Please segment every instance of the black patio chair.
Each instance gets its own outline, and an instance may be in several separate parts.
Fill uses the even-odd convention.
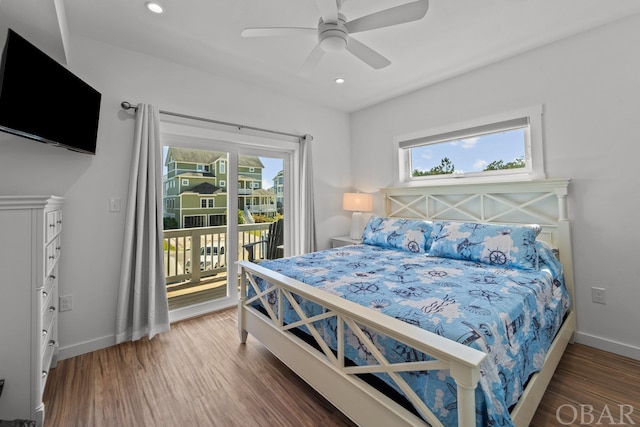
[[[254,254],[255,246],[259,244],[263,245],[262,259],[274,259],[283,257],[283,219],[273,222],[269,225],[269,229],[266,238],[258,241],[246,244],[242,246],[248,252],[248,261],[253,262],[260,262],[256,260]]]

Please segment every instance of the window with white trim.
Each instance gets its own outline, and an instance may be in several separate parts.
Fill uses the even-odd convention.
[[[201,198],[201,208],[211,208],[215,207],[215,199],[213,198]]]
[[[542,162],[541,119],[541,107],[526,110],[427,131],[420,134],[396,139],[399,167],[399,183],[414,183],[460,178],[482,181],[489,180],[508,180],[544,178],[544,168]]]
[[[221,187],[225,187],[226,185],[226,181],[224,180],[220,180],[219,182],[219,186]]]
[[[198,215],[194,216],[190,215],[186,215],[183,217],[184,225],[183,223],[183,228],[205,227],[206,216],[204,215]]]

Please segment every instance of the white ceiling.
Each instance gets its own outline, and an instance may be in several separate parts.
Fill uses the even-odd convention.
[[[640,0],[431,0],[429,10],[422,20],[352,35],[388,58],[393,64],[376,71],[347,52],[327,53],[311,76],[303,77],[297,72],[316,44],[315,36],[292,38],[241,38],[240,33],[246,27],[269,26],[316,27],[320,15],[314,0],[157,0],[166,8],[163,15],[150,14],[144,6],[145,0],[54,0],[58,7],[63,4],[70,36],[79,35],[203,70],[346,111],[353,111],[612,21],[640,12]],[[64,60],[65,30],[51,29],[50,14],[56,12],[52,4],[41,0],[0,0],[0,25],[8,19],[27,38],[32,34],[50,44],[49,50],[56,59]],[[349,20],[411,1],[407,0],[345,0],[341,11]],[[338,76],[346,78],[346,84],[337,85],[332,81]],[[57,47],[50,35],[58,30]],[[37,8],[47,3],[49,11]]]

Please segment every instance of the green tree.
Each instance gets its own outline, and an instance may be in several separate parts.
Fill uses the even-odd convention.
[[[412,176],[416,177],[419,176],[442,175],[443,174],[451,174],[455,171],[455,167],[448,157],[444,157],[441,161],[440,165],[432,167],[431,169],[427,171],[416,169],[412,170]]]
[[[176,219],[174,218],[168,217],[164,217],[163,220],[163,229],[165,230],[174,229],[178,229],[178,223]]]
[[[525,168],[525,161],[523,157],[522,157],[506,163],[502,160],[497,160],[492,162],[488,164],[484,171],[501,170],[506,169],[510,169]]]

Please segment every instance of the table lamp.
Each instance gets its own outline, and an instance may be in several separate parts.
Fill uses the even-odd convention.
[[[343,209],[347,211],[353,211],[350,232],[350,238],[356,240],[360,240],[365,226],[363,212],[367,212],[372,210],[372,195],[363,193],[344,193],[343,198]]]

